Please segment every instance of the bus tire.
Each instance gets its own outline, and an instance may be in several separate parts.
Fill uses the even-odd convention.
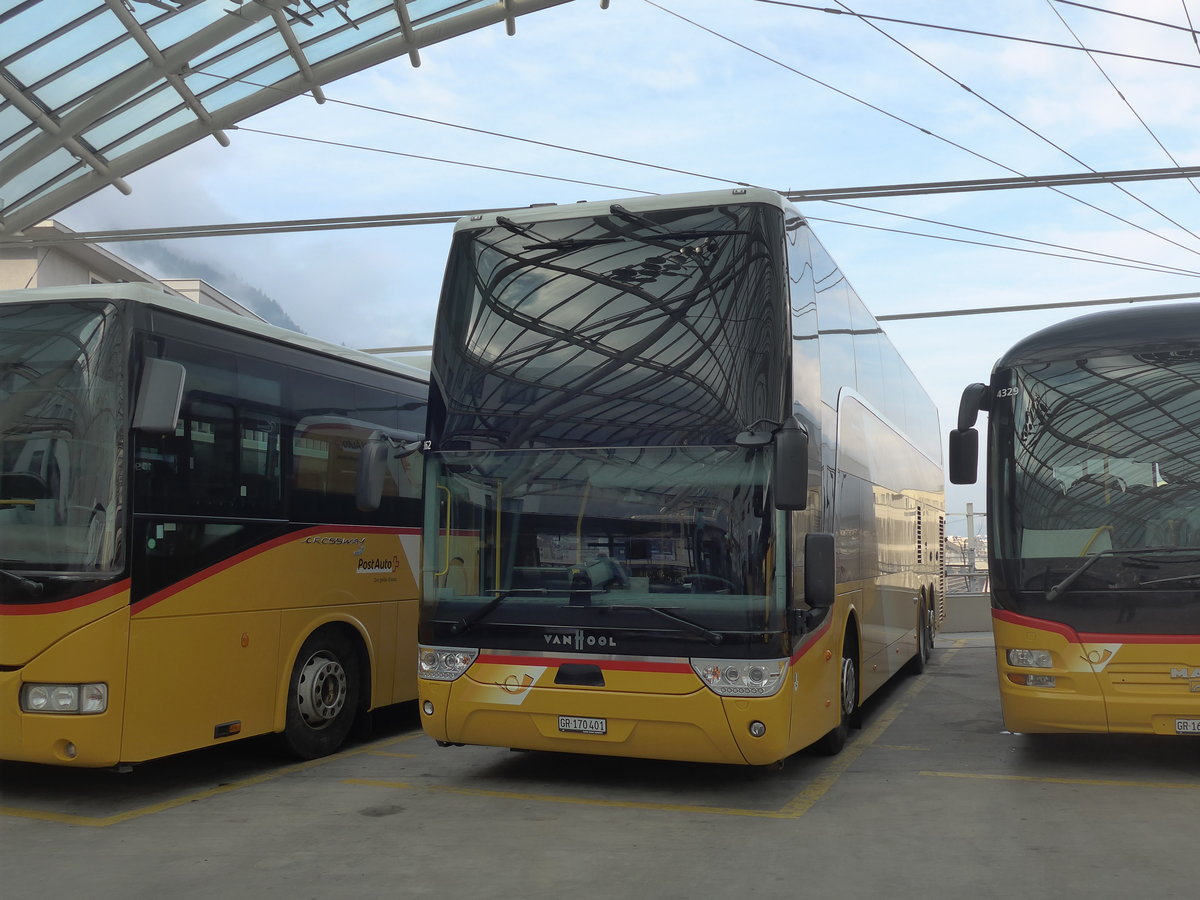
[[[333,753],[343,744],[351,729],[358,711],[360,691],[359,660],[352,642],[342,633],[333,629],[321,629],[308,637],[296,658],[289,683],[285,727],[281,736],[284,749],[292,755],[304,759],[312,759]]]
[[[816,742],[815,748],[819,754],[830,756],[838,754],[846,744],[850,729],[855,722],[857,709],[858,681],[857,657],[851,645],[851,635],[847,635],[842,651],[839,681],[839,699],[840,717],[837,725]]]
[[[925,671],[932,652],[933,646],[932,612],[924,597],[924,590],[919,605],[917,628],[917,653],[904,665],[904,673],[912,675],[919,675]]]

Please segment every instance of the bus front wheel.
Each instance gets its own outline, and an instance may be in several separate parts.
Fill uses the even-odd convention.
[[[311,634],[300,650],[293,667],[289,688],[285,729],[282,734],[282,743],[289,753],[303,759],[312,759],[335,752],[344,742],[353,724],[359,703],[360,685],[358,658],[349,639],[343,634],[328,629]]]
[[[858,681],[856,657],[847,639],[842,651],[839,684],[839,700],[840,714],[839,723],[816,743],[816,752],[831,756],[840,752],[848,739],[850,727],[854,721],[857,709]]]

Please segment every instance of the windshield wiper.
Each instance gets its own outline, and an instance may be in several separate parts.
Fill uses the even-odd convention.
[[[1161,553],[1165,554],[1195,552],[1195,548],[1167,547],[1149,547],[1143,548],[1112,549],[1100,551],[1088,557],[1079,567],[1068,574],[1063,580],[1049,588],[1045,595],[1047,602],[1053,602],[1063,595],[1079,577],[1083,574],[1099,559],[1103,556],[1136,556]],[[1144,584],[1159,583],[1158,582],[1140,582]],[[1183,579],[1163,579],[1160,581],[1177,580]]]
[[[44,587],[42,583],[25,578],[5,569],[0,569],[0,579],[6,582],[13,584],[33,597],[40,596],[43,591]]]
[[[641,611],[650,612],[666,618],[681,626],[686,630],[703,637],[709,642],[715,645],[723,643],[724,635],[676,614],[669,609],[653,606],[606,604],[599,609],[619,611]]]
[[[517,593],[541,595],[545,595],[549,592],[543,588],[515,588],[497,592],[495,596],[482,606],[469,615],[465,616],[451,626],[451,633],[460,634],[468,630],[491,613],[511,596]]]

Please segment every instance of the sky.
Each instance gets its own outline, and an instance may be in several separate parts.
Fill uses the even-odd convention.
[[[326,86],[327,104],[297,97],[240,124],[228,149],[206,139],[127,177],[131,197],[106,188],[56,217],[73,229],[86,230],[498,208],[711,189],[738,182],[791,191],[1200,165],[1200,49],[1187,18],[1200,25],[1200,0],[1093,0],[1089,8],[1060,0],[823,0],[818,5],[920,24],[881,21],[762,0],[610,0],[576,0],[519,18],[512,37],[499,25],[422,49],[419,69],[400,58]],[[876,316],[1200,292],[1200,182],[1178,179],[1134,184],[965,192],[799,205],[821,240]],[[173,254],[227,271],[275,299],[302,331],[359,349],[429,344],[452,225],[431,225],[172,241]],[[995,360],[1018,339],[1050,324],[1111,306],[884,322],[887,331],[940,408],[943,432],[953,427],[963,386],[986,379]],[[947,486],[948,529],[961,533],[968,503],[980,514],[986,506],[981,486]],[[152,248],[126,242],[109,248],[135,262],[152,259]],[[191,274],[146,268],[161,277]]]

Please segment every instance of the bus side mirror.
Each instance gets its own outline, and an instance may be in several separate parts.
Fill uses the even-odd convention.
[[[977,482],[978,459],[978,432],[973,427],[965,430],[952,430],[949,435],[948,469],[951,484],[973,484]]]
[[[804,591],[806,603],[812,608],[819,609],[832,607],[835,599],[835,542],[833,533],[806,533],[804,547]]]
[[[779,510],[805,510],[808,498],[808,471],[809,437],[808,432],[795,416],[790,416],[775,433],[775,450],[773,480],[774,504]]]
[[[990,406],[990,393],[988,385],[975,382],[964,389],[960,402],[956,429],[950,432],[949,441],[948,465],[950,481],[954,484],[973,484],[977,482],[978,459],[978,433],[974,427],[980,410],[987,410]]]
[[[384,481],[387,470],[387,465],[390,449],[388,442],[381,437],[373,436],[364,443],[361,449],[356,484],[356,504],[359,511],[369,512],[378,510],[381,505]]]
[[[180,412],[186,374],[184,366],[177,362],[151,357],[146,357],[138,386],[137,397],[132,424],[133,429],[149,433],[168,434],[175,433]]]

